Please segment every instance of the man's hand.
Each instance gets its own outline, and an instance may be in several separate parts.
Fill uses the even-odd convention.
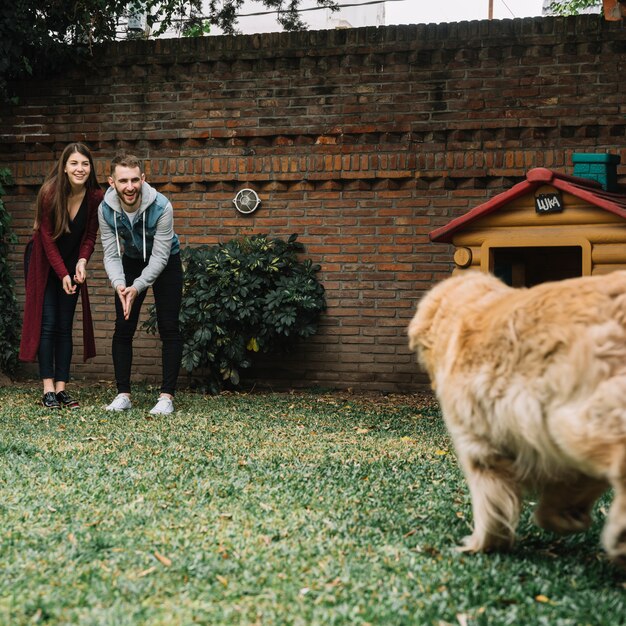
[[[124,319],[128,320],[134,301],[138,294],[137,289],[132,286],[126,287],[119,286],[117,289],[118,295],[122,304],[123,309]]]

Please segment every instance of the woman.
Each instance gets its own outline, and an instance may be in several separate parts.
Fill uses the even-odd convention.
[[[79,292],[83,311],[83,335],[84,361],[96,355],[92,321],[86,284],[86,266],[93,252],[98,228],[98,207],[103,198],[103,192],[97,182],[93,160],[89,149],[81,143],[72,143],[65,148],[57,164],[46,178],[38,194],[34,233],[28,248],[24,318],[20,348],[20,359],[29,362],[38,361],[40,378],[43,382],[43,405],[49,409],[78,408],[79,404],[66,390],[73,350],[72,333],[73,319]]]

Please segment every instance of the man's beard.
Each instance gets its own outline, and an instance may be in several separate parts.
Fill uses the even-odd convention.
[[[140,206],[142,194],[139,191],[135,196],[135,200],[133,204],[128,204],[125,199],[124,195],[117,192],[118,197],[123,207],[127,207],[129,209],[136,210]],[[133,211],[128,211],[131,212]]]

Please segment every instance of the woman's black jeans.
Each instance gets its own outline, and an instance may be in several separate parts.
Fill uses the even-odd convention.
[[[40,342],[38,352],[39,374],[41,379],[53,379],[59,381],[68,382],[70,377],[70,368],[73,350],[72,328],[79,290],[78,288],[75,294],[67,295],[63,289],[61,282],[54,271],[50,270],[43,301]]]
[[[162,381],[161,392],[174,395],[182,357],[183,342],[179,327],[179,319],[182,297],[182,286],[183,280],[180,254],[171,255],[166,266],[152,286],[154,296],[158,329],[162,344]],[[138,324],[141,308],[147,292],[143,291],[135,299],[128,320],[124,319],[122,304],[116,292],[115,298],[116,316],[115,329],[112,342],[112,354],[118,393],[130,393],[131,389],[130,381],[133,355],[133,338]],[[131,286],[147,264],[140,259],[132,259],[124,255],[122,259],[127,286]]]

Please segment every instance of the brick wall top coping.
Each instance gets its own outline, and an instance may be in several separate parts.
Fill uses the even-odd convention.
[[[371,52],[372,44],[415,48],[415,42],[420,47],[458,47],[461,42],[465,48],[481,47],[498,42],[512,44],[519,38],[527,46],[534,36],[539,44],[551,42],[555,35],[601,39],[603,33],[611,30],[624,32],[620,22],[608,22],[595,15],[582,15],[565,18],[542,17],[506,20],[482,20],[452,23],[405,25],[293,32],[280,32],[230,36],[226,35],[176,39],[134,40],[108,43],[94,48],[94,55],[101,64],[116,65],[119,57],[127,56],[130,63],[153,63],[162,58],[171,63],[173,58],[178,62],[200,61],[203,55],[226,59],[236,56],[242,58],[263,56],[267,57],[282,56],[288,51],[290,55],[330,55],[340,47],[343,54],[346,48],[354,48],[355,53],[361,46]]]

